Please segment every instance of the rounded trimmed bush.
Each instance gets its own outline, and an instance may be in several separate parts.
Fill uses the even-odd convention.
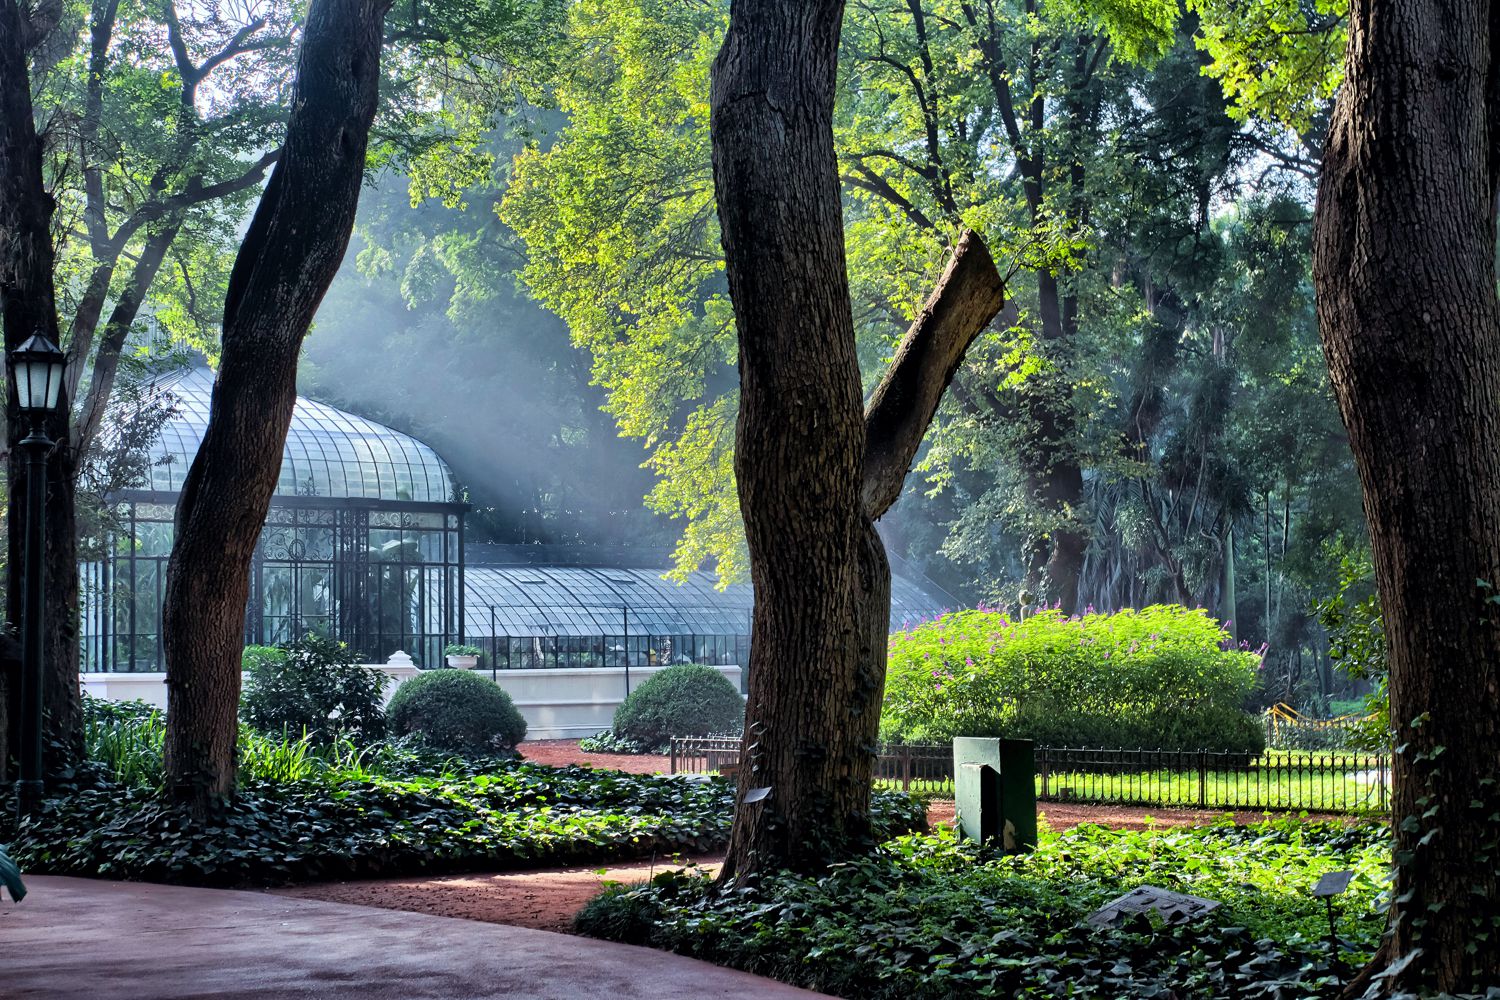
[[[715,668],[701,665],[675,665],[662,670],[638,686],[618,708],[612,721],[615,737],[655,748],[668,743],[672,736],[699,736],[736,733],[742,730],[744,719],[744,700],[731,682]]]
[[[462,670],[443,669],[423,672],[398,688],[387,708],[388,723],[396,735],[414,734],[436,749],[458,752],[510,752],[526,735],[526,723],[507,693],[487,678]]]

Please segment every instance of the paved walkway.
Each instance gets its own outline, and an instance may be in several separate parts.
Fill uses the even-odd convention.
[[[791,1000],[819,995],[667,953],[536,930],[257,893],[38,876],[27,878],[28,896],[22,903],[0,902],[0,994],[5,997],[170,1000],[185,998],[359,998],[363,1000],[462,1000],[503,997],[509,1000]]]

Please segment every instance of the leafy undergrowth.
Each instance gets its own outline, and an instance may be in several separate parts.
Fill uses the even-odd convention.
[[[1339,976],[1330,968],[1326,911],[1307,891],[1326,872],[1351,867],[1358,875],[1339,903],[1342,960],[1361,964],[1374,949],[1384,923],[1378,901],[1390,850],[1384,829],[1369,825],[1313,824],[1287,818],[1244,829],[1228,825],[1167,832],[1122,832],[1089,825],[1045,837],[1036,854],[1010,859],[939,834],[904,837],[887,844],[872,858],[838,866],[819,879],[778,873],[744,889],[716,892],[707,878],[672,873],[641,887],[615,887],[589,905],[578,919],[578,930],[593,936],[668,949],[831,994],[863,1000],[987,997],[1276,998],[1335,996]],[[1095,928],[1085,918],[1102,904],[1144,883],[1217,900],[1224,904],[1210,915],[1181,925],[1138,917],[1113,928]]]
[[[581,739],[578,744],[579,750],[590,753],[611,753],[639,755],[667,754],[670,744],[654,745],[620,736],[612,730],[604,730],[592,736]]]
[[[579,768],[550,768],[502,759],[445,761],[424,777],[422,757],[406,753],[386,762],[384,772],[332,770],[301,780],[250,782],[205,821],[197,821],[146,784],[126,785],[100,777],[47,800],[40,815],[14,824],[9,804],[1,802],[0,840],[28,873],[82,875],[214,886],[283,884],[298,881],[548,866],[587,860],[614,860],[662,853],[721,850],[728,838],[733,789],[726,780],[641,776]],[[877,799],[877,822],[887,835],[924,827],[922,806],[907,797],[881,793]]]

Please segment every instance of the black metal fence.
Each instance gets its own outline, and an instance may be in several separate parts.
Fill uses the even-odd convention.
[[[1240,752],[1187,752],[1037,747],[1036,753],[1038,801],[1234,810],[1301,811],[1339,813],[1386,813],[1390,805],[1390,761],[1387,755],[1354,753],[1272,752],[1256,755]],[[875,768],[877,785],[936,796],[953,794],[953,748],[946,744],[881,745]],[[738,765],[740,740],[726,737],[678,738],[671,740],[670,759],[672,773],[702,773],[731,770]]]

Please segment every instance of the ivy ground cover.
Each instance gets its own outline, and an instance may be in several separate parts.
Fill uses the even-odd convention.
[[[1385,829],[1371,825],[1315,824],[1284,818],[1253,827],[1220,826],[1174,831],[1119,832],[1089,825],[1044,837],[1035,855],[1007,858],[954,840],[947,833],[899,838],[864,860],[837,866],[821,878],[779,874],[739,890],[715,891],[706,878],[668,874],[643,887],[615,887],[590,905],[579,918],[579,930],[600,937],[668,949],[836,995],[864,1000],[932,1000],[973,997],[1272,998],[1336,996],[1349,964],[1358,965],[1372,953],[1383,927],[1380,894],[1390,849]],[[1140,916],[1116,927],[1092,927],[1086,919],[1096,908],[1144,883],[1218,900],[1221,908],[1191,923],[1170,925]],[[1338,907],[1339,955],[1330,954],[1326,912],[1308,891],[1323,873],[1348,868],[1357,875]]]
[[[445,757],[402,744],[371,747],[345,759],[333,751],[314,758],[294,741],[261,748],[238,793],[206,817],[195,817],[161,797],[158,771],[149,759],[124,771],[120,762],[136,759],[134,749],[107,768],[95,759],[81,768],[72,787],[56,789],[38,814],[16,822],[13,802],[0,797],[0,843],[28,873],[82,875],[212,886],[270,885],[301,881],[548,866],[723,849],[728,837],[734,788],[726,779],[641,776],[578,767],[552,768],[501,758]],[[908,796],[880,794],[875,803],[877,827],[886,836],[926,826],[923,808]]]

